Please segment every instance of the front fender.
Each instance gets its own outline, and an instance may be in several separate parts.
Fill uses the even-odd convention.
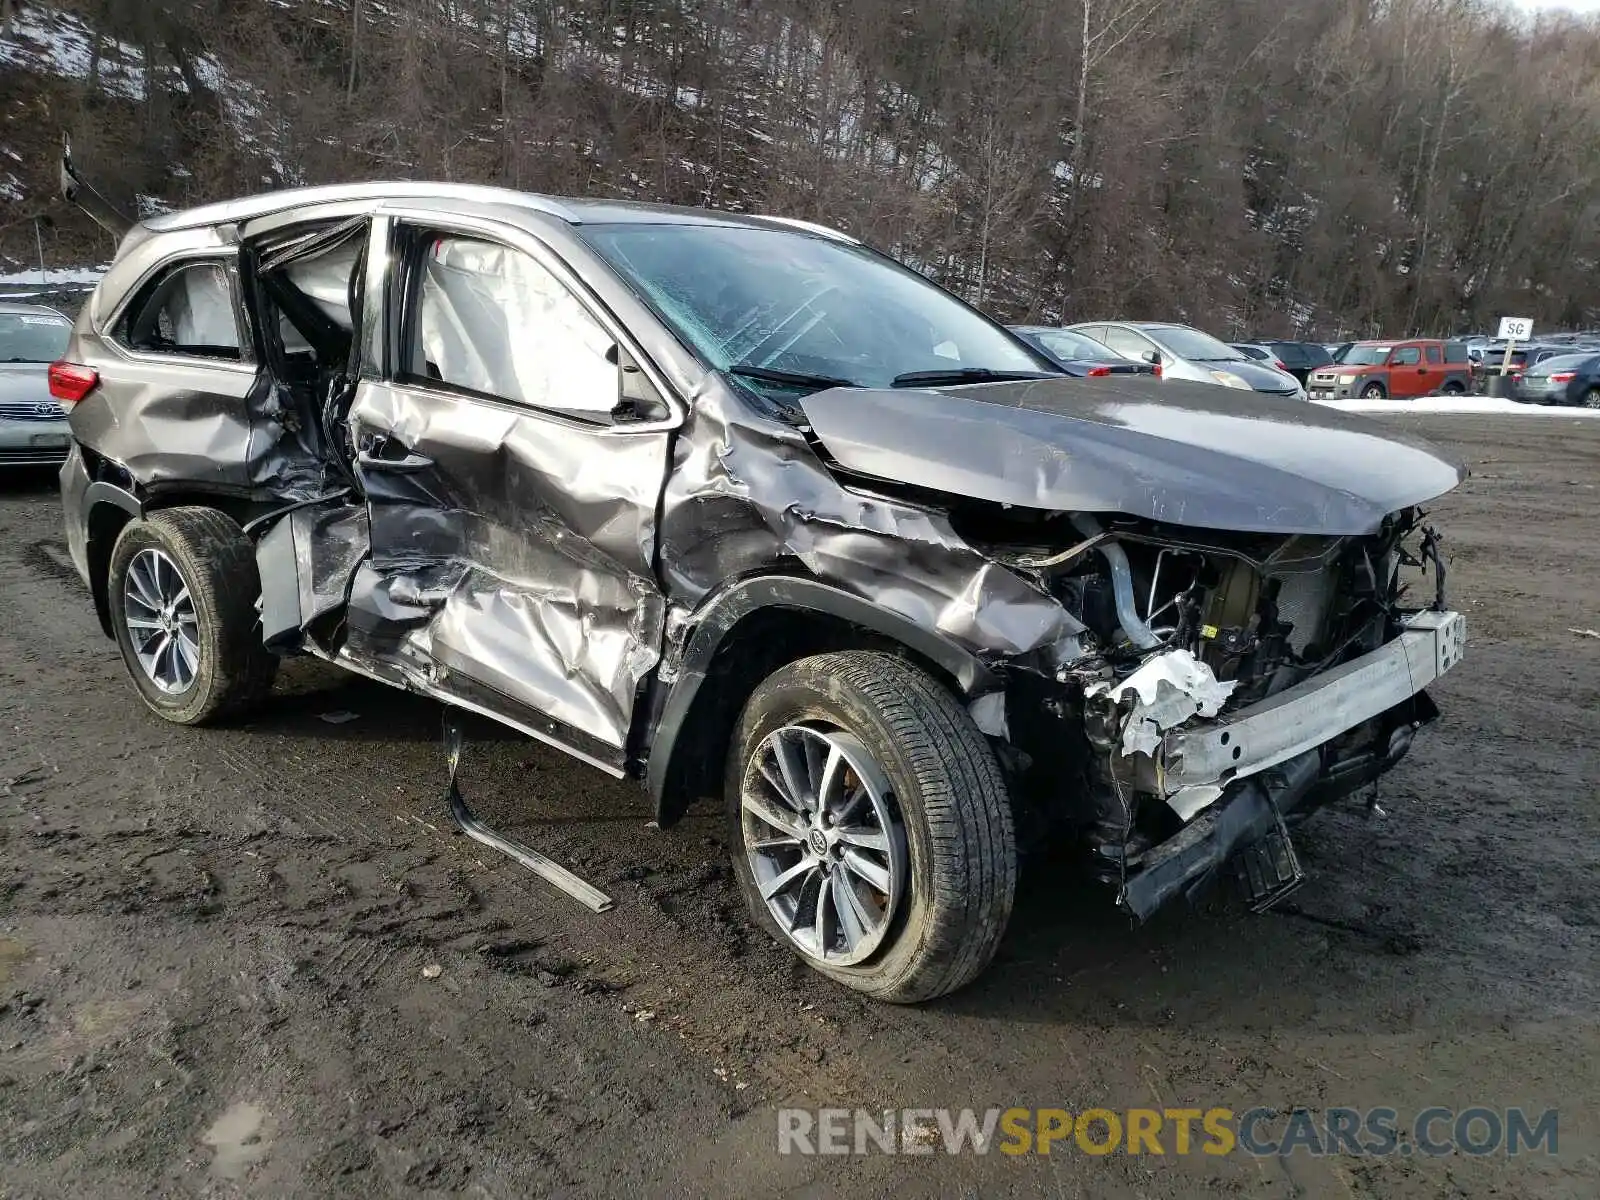
[[[760,610],[779,609],[825,614],[895,642],[946,673],[965,698],[994,690],[1000,683],[993,670],[977,656],[942,635],[841,588],[804,577],[770,576],[742,580],[722,589],[700,606],[689,620],[692,627],[650,741],[646,780],[660,823],[669,823],[671,815],[664,806],[669,771],[695,700],[722,643],[741,621]]]

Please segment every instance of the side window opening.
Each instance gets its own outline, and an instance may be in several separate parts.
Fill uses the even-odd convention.
[[[1443,357],[1441,347],[1431,345],[1426,348],[1427,362],[1430,364],[1439,364],[1443,362]]]
[[[1402,366],[1419,364],[1421,355],[1420,347],[1405,347],[1395,351],[1391,359],[1391,365],[1397,365]]]
[[[596,422],[611,423],[618,400],[617,343],[574,294],[549,270],[525,252],[483,240],[446,235],[421,239],[417,278],[401,365],[406,377]]]
[[[242,356],[235,297],[230,274],[221,262],[206,261],[181,264],[152,282],[130,306],[115,334],[116,340],[138,352],[193,356],[238,361]]]

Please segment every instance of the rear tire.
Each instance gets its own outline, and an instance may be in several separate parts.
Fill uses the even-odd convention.
[[[761,683],[748,699],[729,748],[725,786],[734,873],[755,922],[812,967],[854,990],[884,1001],[911,1003],[946,994],[973,980],[993,959],[1010,916],[1016,884],[1017,854],[1006,784],[989,744],[954,696],[928,673],[889,654],[853,651],[820,655],[784,666]],[[851,874],[852,846],[877,842],[867,874]],[[824,761],[840,748],[840,782],[828,787]],[[796,750],[787,776],[776,756],[786,746]],[[828,888],[854,887],[850,897]],[[815,920],[824,905],[833,916]]]
[[[131,521],[121,532],[111,552],[107,581],[108,608],[115,638],[133,684],[152,711],[175,724],[197,725],[248,712],[269,693],[279,660],[262,646],[257,602],[262,591],[252,545],[230,517],[204,506],[163,509],[146,519]]]
[[[1453,397],[1457,397],[1463,395],[1467,389],[1458,381],[1452,380],[1445,383],[1441,390],[1444,395]]]
[[[1375,381],[1366,385],[1360,393],[1360,398],[1370,400],[1387,398],[1387,392],[1383,385]]]

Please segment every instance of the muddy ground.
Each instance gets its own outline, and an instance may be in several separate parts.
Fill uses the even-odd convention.
[[[988,975],[957,996],[913,1010],[868,1004],[809,973],[746,925],[713,813],[657,833],[643,794],[488,725],[474,725],[463,780],[478,807],[613,893],[616,910],[596,917],[446,829],[438,706],[306,662],[290,664],[268,712],[245,727],[191,732],[162,724],[138,703],[64,558],[50,477],[0,480],[0,1196],[834,1195],[1593,1196],[1600,1193],[1599,1024],[1600,640],[1569,631],[1600,627],[1600,421],[1432,418],[1424,429],[1469,459],[1475,477],[1436,510],[1452,555],[1451,598],[1471,619],[1468,660],[1435,690],[1445,716],[1385,784],[1381,821],[1356,810],[1325,813],[1300,842],[1314,879],[1281,911],[1255,917],[1224,901],[1166,912],[1142,930],[1046,865],[1027,874],[1010,935]],[[1089,1156],[819,1159],[776,1154],[777,1105],[1333,1107],[1560,1107],[1559,1155],[1429,1159]]]

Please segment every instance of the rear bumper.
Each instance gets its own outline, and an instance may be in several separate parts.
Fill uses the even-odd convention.
[[[64,531],[69,554],[80,576],[86,584],[90,583],[87,548],[88,531],[87,520],[87,494],[91,484],[87,469],[78,446],[75,442],[70,448],[59,475]]]
[[[1166,732],[1162,738],[1160,784],[1173,810],[1190,818],[1182,830],[1131,863],[1122,897],[1124,905],[1142,920],[1179,892],[1204,881],[1233,854],[1275,827],[1279,814],[1289,814],[1313,797],[1321,801],[1348,792],[1393,766],[1409,746],[1416,713],[1435,711],[1420,692],[1461,660],[1465,639],[1465,618],[1454,612],[1424,612],[1411,615],[1402,634],[1379,649],[1225,718],[1187,724]],[[1322,748],[1346,732],[1387,714],[1374,752],[1364,760],[1333,765],[1325,760]]]

